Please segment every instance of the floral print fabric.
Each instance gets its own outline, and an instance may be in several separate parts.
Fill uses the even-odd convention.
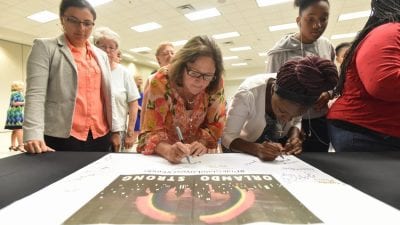
[[[207,94],[205,91],[197,95],[194,100],[194,106],[192,110],[187,110],[185,106],[185,101],[178,93],[176,89],[171,87],[168,75],[161,73],[157,73],[151,81],[149,85],[148,90],[145,94],[147,95],[147,103],[144,112],[143,122],[138,144],[137,151],[146,154],[153,154],[158,143],[165,142],[172,144],[179,141],[176,131],[177,126],[181,129],[185,143],[190,143],[197,141],[209,148],[217,148],[217,141],[221,136],[225,122],[226,112],[226,106],[222,81],[217,92],[212,95]]]

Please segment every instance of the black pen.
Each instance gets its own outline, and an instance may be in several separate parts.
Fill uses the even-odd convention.
[[[179,127],[177,126],[176,125],[176,130],[178,137],[180,141],[180,142],[184,143],[184,141],[183,136]],[[186,158],[189,164],[191,164],[189,156],[186,156]]]
[[[278,150],[280,151],[279,155],[283,160],[284,158],[282,152],[282,150]],[[270,140],[271,139],[266,138],[266,142],[274,142]]]

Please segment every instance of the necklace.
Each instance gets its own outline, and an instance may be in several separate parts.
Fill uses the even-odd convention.
[[[272,104],[270,103],[271,110],[274,117],[273,119],[272,115],[270,116],[271,118],[270,122],[276,125],[274,131],[275,129],[274,133],[279,135],[279,138],[281,138],[283,137],[285,133],[285,129],[287,124],[287,122],[283,123],[283,124],[279,122],[277,118],[276,118],[274,113],[273,112],[272,108]],[[272,97],[274,93],[274,88],[275,84],[274,81],[271,85],[271,96],[270,101],[272,101]]]
[[[189,105],[193,105],[195,101],[194,99],[191,101],[190,102],[187,98],[186,101]]]
[[[277,121],[276,125],[277,131],[276,131],[279,135],[280,138],[284,136],[283,135],[285,132],[285,128],[287,124],[286,122],[282,125],[281,123]]]

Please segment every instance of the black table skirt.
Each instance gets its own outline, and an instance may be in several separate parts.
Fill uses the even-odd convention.
[[[109,153],[106,152],[55,152],[53,153],[48,153],[32,155],[33,154],[20,154],[5,158],[0,159],[0,208],[2,208],[13,202],[37,191],[51,184],[85,166]]]
[[[299,158],[326,173],[364,192],[400,210],[400,151],[398,152],[365,152],[323,153],[304,153],[299,156]]]

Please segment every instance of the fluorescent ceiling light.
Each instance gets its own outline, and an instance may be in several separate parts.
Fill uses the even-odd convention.
[[[222,14],[215,8],[211,8],[209,9],[197,11],[190,13],[184,14],[189,20],[194,21],[209,18],[217,16],[219,16]]]
[[[153,61],[148,61],[149,63],[155,65],[159,66],[159,64],[157,62]]]
[[[227,56],[222,58],[224,59],[222,60],[230,60],[237,59],[240,57],[236,56]]]
[[[268,6],[280,4],[288,2],[292,2],[294,0],[256,0],[257,3],[259,7],[263,7]]]
[[[341,14],[338,19],[338,21],[341,21],[354,19],[358,18],[369,17],[371,14],[371,10],[366,10],[368,11],[362,11],[350,13],[345,14]]]
[[[340,34],[332,35],[331,38],[332,40],[337,39],[352,38],[356,36],[357,34],[357,32],[353,32],[355,33],[350,33]]]
[[[160,24],[153,22],[148,23],[144,24],[131,27],[131,29],[132,29],[138,32],[142,32],[149,31],[161,28],[162,26]]]
[[[279,25],[269,26],[269,31],[277,31],[282,30],[293,29],[298,27],[297,24],[298,23],[289,23],[287,24],[283,24]]]
[[[105,4],[112,1],[113,0],[88,0],[88,1],[93,7],[97,7],[97,6]]]
[[[262,52],[257,54],[260,56],[263,57],[268,55],[268,52]]]
[[[37,22],[44,23],[57,19],[59,16],[56,14],[45,10],[31,15],[26,18],[33,20]]]
[[[148,47],[137,47],[139,48],[134,48],[130,49],[130,51],[137,52],[137,53],[142,52],[148,52],[152,50]]]
[[[249,46],[242,46],[244,47],[240,47],[230,48],[230,51],[243,51],[253,49]]]
[[[240,35],[238,32],[227,32],[229,33],[224,33],[212,35],[213,38],[216,39],[223,39],[228,38],[241,36]]]
[[[126,53],[123,53],[122,56],[128,59],[132,60],[135,58],[131,55]]]
[[[248,64],[244,62],[242,63],[238,63],[230,64],[233,66],[244,66],[248,65]]]
[[[177,40],[179,41],[174,41],[170,43],[174,46],[181,46],[187,43],[188,40]]]

